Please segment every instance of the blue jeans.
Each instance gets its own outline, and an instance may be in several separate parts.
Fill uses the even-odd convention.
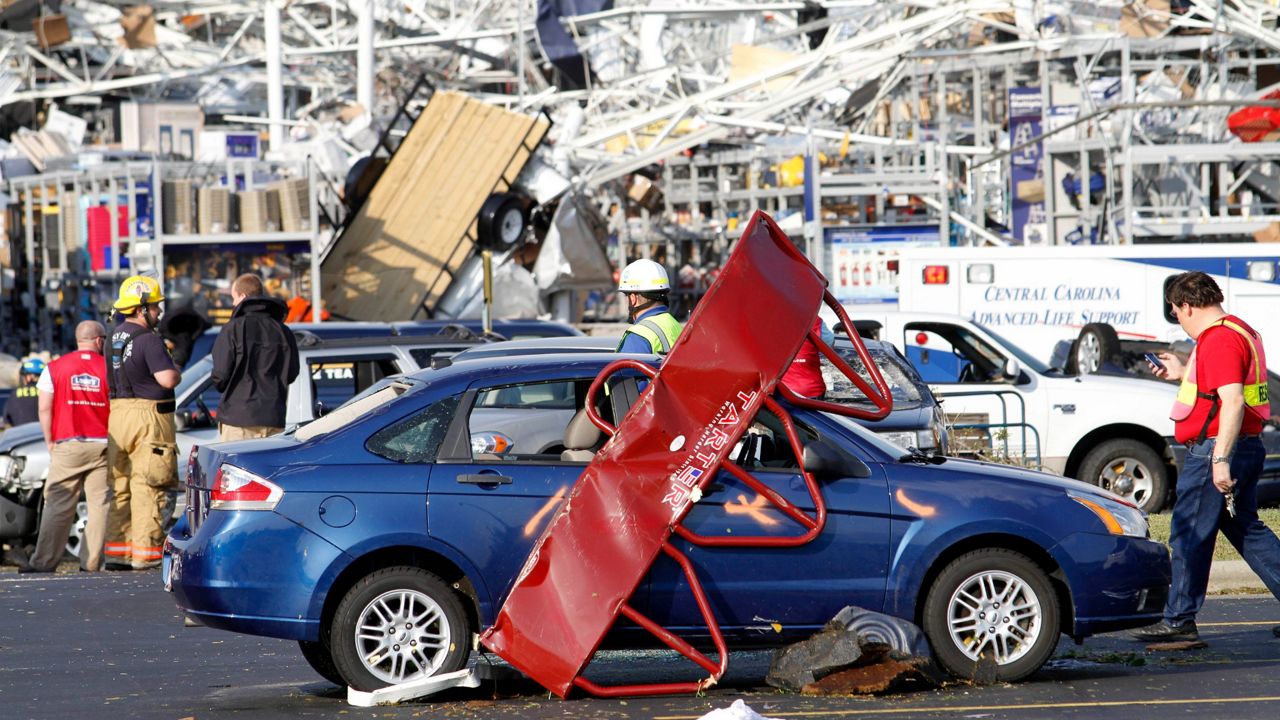
[[[1225,497],[1213,486],[1210,459],[1214,444],[1213,438],[1190,445],[1176,484],[1177,495],[1171,524],[1172,580],[1164,615],[1169,624],[1179,624],[1194,619],[1204,602],[1213,552],[1219,529],[1273,594],[1280,599],[1280,539],[1257,518],[1257,482],[1263,466],[1265,451],[1259,437],[1238,439],[1233,452],[1231,462],[1232,477],[1236,480],[1235,502],[1236,514],[1234,518],[1225,511]]]

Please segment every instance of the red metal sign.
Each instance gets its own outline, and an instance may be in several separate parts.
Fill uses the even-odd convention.
[[[562,698],[575,686],[597,695],[632,695],[694,692],[717,681],[727,666],[727,649],[691,564],[669,541],[672,532],[697,545],[794,546],[812,541],[825,527],[825,507],[818,484],[807,472],[803,474],[816,510],[809,516],[725,457],[764,405],[782,419],[797,459],[803,452],[788,413],[772,396],[776,388],[792,404],[878,420],[892,408],[888,388],[839,305],[825,289],[826,281],[768,216],[757,211],[720,274],[698,306],[658,372],[635,360],[621,360],[607,367],[591,386],[588,407],[609,374],[628,367],[653,375],[652,382],[616,430],[593,413],[591,420],[613,436],[588,466],[530,554],[494,624],[482,635],[481,643]],[[711,673],[701,682],[602,687],[580,676],[598,646],[620,615],[643,627]],[[799,534],[779,537],[702,537],[679,524],[721,467],[736,475],[799,525]],[[716,645],[719,659],[716,663],[626,604],[660,553],[666,553],[682,567]],[[867,410],[797,397],[777,384],[806,337],[812,337],[826,357],[870,398],[876,409]],[[836,310],[871,378],[868,383],[810,329],[823,301]]]

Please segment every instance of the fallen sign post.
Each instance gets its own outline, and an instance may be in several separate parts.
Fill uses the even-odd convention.
[[[775,391],[793,405],[869,419],[884,418],[892,406],[890,390],[822,276],[766,214],[755,212],[727,263],[698,306],[658,372],[634,358],[620,360],[603,369],[587,393],[588,417],[611,438],[592,460],[529,555],[495,621],[481,636],[483,645],[562,698],[575,687],[600,696],[649,695],[699,691],[717,682],[727,668],[727,647],[691,563],[671,542],[672,533],[695,545],[726,547],[794,547],[813,541],[825,528],[826,510],[819,486],[808,469],[801,471],[814,508],[809,515],[726,457],[763,407],[773,411],[782,422],[796,459],[805,454],[787,409],[773,397]],[[637,624],[710,673],[704,681],[604,687],[587,680],[581,674],[619,616]],[[721,468],[731,473],[801,527],[799,535],[751,537],[707,537],[690,532],[681,522]],[[661,553],[671,557],[682,569],[716,648],[718,663],[635,610],[628,601]],[[812,339],[826,357],[868,397],[874,409],[859,408],[800,397],[777,384],[806,338]],[[652,376],[648,387],[616,429],[596,414],[594,398],[611,374],[628,368]],[[810,328],[823,301],[839,316],[871,381],[864,379]]]

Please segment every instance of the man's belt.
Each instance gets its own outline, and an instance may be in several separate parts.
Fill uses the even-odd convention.
[[[129,397],[116,397],[111,400],[143,400],[149,402],[155,403],[155,411],[161,414],[171,414],[175,412],[176,408],[176,400],[151,400],[143,398]]]

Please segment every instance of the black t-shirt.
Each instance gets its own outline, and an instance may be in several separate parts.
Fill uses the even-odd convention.
[[[174,391],[160,386],[153,377],[156,372],[177,369],[161,337],[134,323],[125,322],[116,327],[111,337],[112,348],[110,398],[136,398],[161,401],[174,399]],[[123,347],[122,371],[119,354]],[[128,342],[131,335],[132,343]]]
[[[4,421],[9,427],[38,421],[38,392],[35,385],[16,388],[4,405],[3,416]]]

